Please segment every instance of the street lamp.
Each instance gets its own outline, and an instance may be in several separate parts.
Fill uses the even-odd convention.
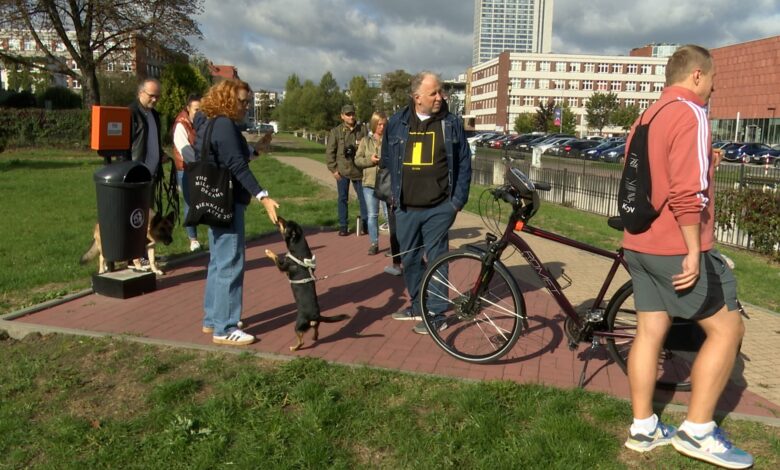
[[[767,133],[772,133],[773,128],[772,125],[773,120],[774,122],[776,108],[774,107],[767,107],[767,111],[771,111],[772,115],[768,125],[769,127],[769,132]],[[774,141],[770,138],[768,138],[770,144]],[[771,137],[772,136],[767,136],[770,137]]]

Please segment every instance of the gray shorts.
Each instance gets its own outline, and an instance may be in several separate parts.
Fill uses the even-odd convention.
[[[726,304],[730,312],[737,310],[736,281],[731,270],[715,248],[701,254],[699,278],[694,286],[684,291],[675,291],[672,282],[672,276],[681,273],[684,255],[667,256],[645,254],[625,249],[625,257],[633,282],[635,306],[638,311],[666,311],[670,316],[688,319],[703,319],[715,314]]]

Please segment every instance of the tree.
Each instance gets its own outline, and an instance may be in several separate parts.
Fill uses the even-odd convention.
[[[188,52],[192,49],[186,38],[191,37],[202,38],[202,34],[194,17],[203,12],[203,0],[155,0],[110,2],[103,0],[0,0],[0,29],[26,30],[37,44],[38,55],[30,56],[0,50],[0,58],[38,69],[65,75],[81,81],[84,104],[88,107],[101,101],[98,77],[98,70],[107,57],[123,53],[130,53],[135,46],[136,35],[142,35],[150,44],[163,46],[176,51]],[[72,66],[55,48],[56,43],[61,43],[68,57],[76,66]]]
[[[366,79],[362,76],[354,76],[349,83],[349,96],[356,109],[356,114],[359,121],[368,122],[372,114],[375,110],[374,101],[378,93],[378,89],[369,87]]]
[[[109,72],[107,73],[99,73],[98,78],[99,88],[101,92],[101,104],[112,106],[126,106],[132,102],[136,97],[137,93],[137,81],[135,77],[125,73],[117,72]]]
[[[639,116],[640,112],[638,106],[634,105],[624,106],[623,105],[614,110],[611,116],[611,125],[622,128],[627,133],[633,124]]]
[[[156,107],[161,116],[161,124],[164,130],[169,130],[176,116],[186,105],[187,99],[190,94],[198,94],[202,95],[208,87],[208,82],[198,69],[187,64],[170,64],[164,69],[160,80],[162,89],[161,96]]]
[[[571,110],[568,104],[564,104],[562,108],[562,126],[559,128],[556,126],[554,126],[556,129],[561,129],[561,132],[567,134],[574,135],[576,131],[576,123],[577,117]]]
[[[553,100],[550,100],[545,104],[541,102],[536,111],[535,122],[535,130],[542,132],[549,132],[549,130],[554,124],[554,104]]]
[[[302,86],[299,78],[296,74],[292,74],[288,78],[286,82],[284,99],[276,108],[273,114],[275,119],[279,122],[281,128],[290,130],[297,129],[304,127],[299,116],[301,112],[299,104],[302,91]]]
[[[596,129],[601,133],[602,129],[611,122],[611,115],[618,106],[617,94],[611,92],[606,94],[598,92],[594,92],[586,103],[586,118],[588,122],[588,127]]]
[[[321,114],[317,113],[315,116],[319,117],[321,121],[317,120],[311,124],[313,128],[319,130],[331,129],[341,122],[340,117],[341,108],[347,101],[347,97],[341,90],[337,82],[329,70],[322,77],[318,89],[320,95],[317,99],[322,103]]]
[[[535,121],[535,115],[531,113],[525,113],[517,116],[514,123],[514,131],[519,134],[523,134],[532,132],[536,130]]]
[[[382,90],[389,98],[389,107],[388,111],[391,113],[396,111],[409,103],[410,95],[410,88],[412,75],[403,70],[398,70],[385,74],[382,80]]]

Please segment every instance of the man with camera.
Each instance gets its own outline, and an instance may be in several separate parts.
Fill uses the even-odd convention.
[[[367,133],[365,126],[357,122],[353,105],[347,104],[342,107],[340,116],[342,123],[331,130],[328,138],[326,150],[326,163],[328,168],[332,173],[337,182],[338,196],[338,216],[340,229],[339,236],[349,236],[348,223],[348,204],[349,186],[351,181],[359,202],[361,226],[356,228],[363,233],[367,233],[367,211],[362,188],[362,170],[355,165],[354,160],[359,142]]]

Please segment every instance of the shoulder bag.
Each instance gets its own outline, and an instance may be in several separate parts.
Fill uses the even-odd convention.
[[[208,156],[215,119],[208,122],[200,153],[200,158],[196,161],[185,166],[185,172],[189,193],[189,210],[184,224],[188,226],[204,225],[220,227],[228,227],[232,225],[234,213],[232,176],[228,168],[219,164],[216,152],[214,162],[210,162]]]

